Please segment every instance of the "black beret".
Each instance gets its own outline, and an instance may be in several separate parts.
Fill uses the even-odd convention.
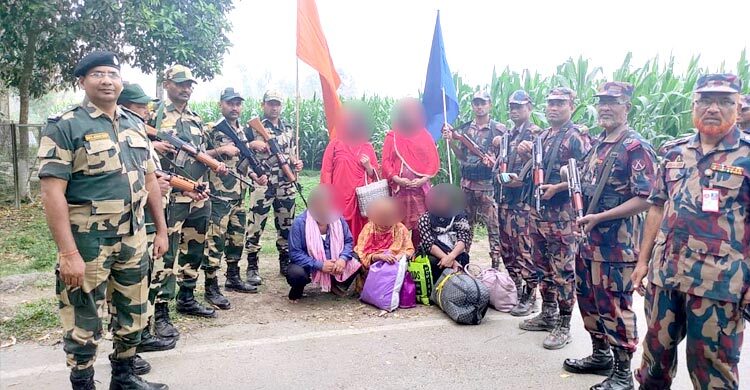
[[[120,63],[116,54],[109,51],[95,51],[85,55],[78,63],[75,68],[73,74],[76,77],[80,77],[85,76],[89,69],[99,66],[106,66],[118,69],[120,69]]]

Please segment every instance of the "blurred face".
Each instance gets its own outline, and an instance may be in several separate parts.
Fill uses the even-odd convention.
[[[700,133],[710,136],[720,136],[726,134],[736,122],[737,116],[739,95],[730,93],[709,93],[696,93],[696,98],[693,103],[693,123]]]
[[[282,110],[282,106],[281,102],[274,100],[270,100],[262,104],[262,108],[264,113],[265,118],[269,119],[274,120],[279,118]]]
[[[531,113],[531,105],[527,103],[523,104],[509,103],[509,117],[517,126],[522,124],[529,120]]]
[[[369,205],[367,210],[368,218],[376,225],[380,227],[387,228],[391,227],[400,222],[401,216],[398,206],[392,198],[381,198],[374,201]]]
[[[394,113],[394,127],[399,130],[409,132],[423,128],[425,125],[425,117],[423,108],[421,104],[418,100],[409,98],[410,99],[405,99],[399,102]]]
[[[317,187],[310,197],[308,210],[314,219],[321,224],[331,224],[336,214],[331,192],[327,187]]]
[[[115,104],[123,88],[122,80],[118,69],[106,66],[98,66],[89,70],[85,76],[79,78],[79,86],[84,90],[86,95],[89,100],[96,104]]]
[[[567,100],[547,100],[546,117],[550,125],[554,127],[557,127],[562,125],[569,121],[572,115],[573,105],[571,101]]]
[[[605,97],[600,97],[597,103],[598,123],[604,130],[614,130],[627,122],[627,116],[631,107],[630,103],[620,98],[609,97],[603,96]]]
[[[186,81],[178,83],[171,80],[166,80],[164,83],[164,89],[166,90],[168,98],[174,103],[183,104],[189,101],[193,91],[194,87],[194,82],[190,81]]]
[[[483,118],[488,116],[491,107],[491,103],[489,100],[477,99],[473,99],[472,102],[472,109],[476,118]]]
[[[737,118],[737,123],[744,129],[749,129],[750,127],[750,107],[746,107],[741,109],[741,111]]]
[[[220,106],[222,114],[229,122],[234,122],[238,120],[241,114],[242,110],[242,106],[243,100],[238,98],[227,101],[221,101]]]
[[[143,103],[137,103],[129,102],[122,105],[139,115],[144,121],[148,121],[150,118],[150,113],[147,104]]]
[[[347,110],[342,113],[341,120],[339,127],[341,131],[348,139],[355,140],[368,140],[371,134],[367,117],[363,113]]]

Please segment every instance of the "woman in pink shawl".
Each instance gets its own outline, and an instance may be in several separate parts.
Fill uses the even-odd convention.
[[[309,207],[296,218],[292,226],[289,237],[290,263],[287,274],[287,281],[291,288],[288,296],[292,303],[303,297],[303,291],[306,285],[312,284],[320,286],[323,292],[331,292],[337,295],[344,295],[357,275],[361,265],[353,256],[353,238],[345,220],[336,213],[330,190],[325,185],[312,190],[308,201]]]
[[[338,137],[330,141],[323,156],[320,183],[331,185],[335,191],[336,202],[343,217],[346,221],[356,243],[361,230],[367,222],[367,218],[361,215],[355,189],[366,184],[366,179],[370,183],[377,180],[378,160],[372,145],[369,141],[370,129],[368,117],[364,109],[357,109],[347,108],[341,115],[338,121],[337,130]]]
[[[386,135],[383,148],[382,161],[382,170],[384,178],[388,179],[392,190],[392,194],[402,207],[404,215],[403,224],[412,231],[417,227],[418,218],[426,212],[425,197],[430,188],[430,179],[436,175],[440,166],[439,158],[434,139],[425,128],[425,113],[422,105],[417,99],[407,98],[400,101],[394,110],[393,117],[393,129]],[[418,247],[419,233],[412,233],[413,246]]]

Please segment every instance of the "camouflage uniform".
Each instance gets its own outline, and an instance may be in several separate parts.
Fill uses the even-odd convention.
[[[147,202],[146,174],[155,172],[151,149],[142,122],[118,107],[115,122],[89,101],[50,119],[43,132],[38,153],[40,161],[39,178],[53,177],[67,181],[66,196],[72,233],[78,250],[85,263],[85,277],[82,287],[69,288],[58,275],[56,285],[68,366],[80,371],[92,367],[102,335],[102,318],[108,285],[112,286],[113,337],[114,345],[113,361],[134,357],[146,320],[148,289],[147,279],[148,263],[146,231],[144,227],[144,208]]]
[[[648,330],[643,342],[643,364],[635,374],[643,389],[668,389],[676,370],[678,344],[687,337],[687,364],[695,389],[737,389],[739,385],[737,364],[740,358],[744,324],[741,315],[740,301],[750,286],[750,262],[747,257],[750,240],[750,223],[746,217],[750,201],[750,138],[734,126],[714,149],[704,155],[698,133],[675,141],[665,147],[666,153],[660,165],[655,186],[649,199],[654,205],[663,207],[663,217],[649,265],[649,288],[647,292],[646,311]],[[710,75],[699,78],[695,92],[739,92],[739,83],[734,75]],[[713,190],[718,190],[718,212],[703,211],[705,197],[710,198]]]
[[[268,174],[268,182],[266,186],[257,186],[250,192],[249,215],[245,241],[245,249],[247,250],[248,270],[258,270],[258,255],[261,248],[260,239],[268,218],[269,211],[273,208],[274,216],[274,222],[277,233],[276,247],[279,254],[280,271],[283,273],[289,263],[289,256],[288,241],[290,229],[294,219],[296,195],[297,191],[293,183],[289,182],[281,170],[276,157],[265,151],[255,153],[259,161],[266,161],[270,167]],[[272,137],[276,138],[283,153],[291,156],[291,144],[294,137],[292,127],[279,120],[278,126],[274,126],[269,119],[263,119],[262,123]],[[246,128],[248,141],[263,140],[261,136]]]

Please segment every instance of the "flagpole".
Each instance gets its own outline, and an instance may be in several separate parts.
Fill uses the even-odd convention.
[[[450,141],[446,138],[446,149],[448,169],[449,181],[452,185],[453,183],[451,156]],[[447,117],[447,105],[446,100],[445,87],[441,87],[442,95],[443,110],[444,122],[444,127],[448,124]]]
[[[296,98],[295,121],[296,125],[295,136],[295,149],[294,151],[296,160],[299,161],[299,153],[300,155],[299,146],[299,141],[300,119],[300,96],[299,73],[299,57],[296,57]]]

